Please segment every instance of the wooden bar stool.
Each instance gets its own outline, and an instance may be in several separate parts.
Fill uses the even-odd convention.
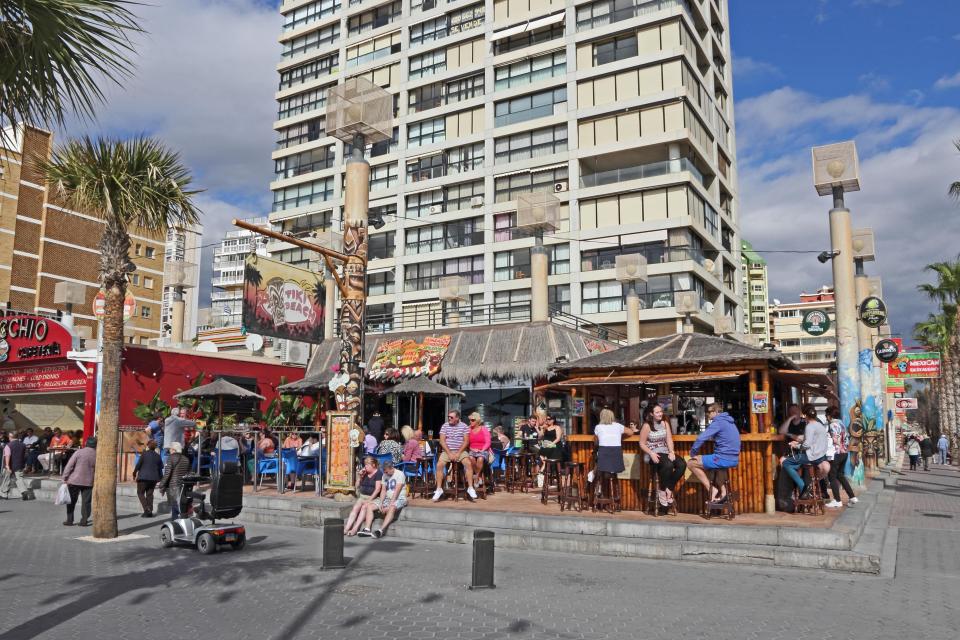
[[[445,476],[443,484],[444,490],[444,495],[452,495],[455,501],[459,500],[460,486],[462,479],[462,467],[461,463],[455,461],[447,462],[448,466],[448,470]]]
[[[659,502],[657,494],[659,490],[659,475],[655,466],[651,464],[647,467],[650,475],[648,480],[645,507],[645,513],[657,517],[660,515],[661,506]],[[665,507],[667,515],[677,515],[676,499],[671,504]]]
[[[734,520],[736,513],[736,504],[738,500],[738,492],[732,491],[729,484],[729,475],[727,469],[722,469],[714,472],[711,482],[722,493],[726,490],[726,498],[723,502],[715,503],[707,501],[705,515],[707,519],[710,519],[714,512],[719,513],[722,517],[725,513],[729,520]]]
[[[816,465],[807,464],[802,466],[803,475],[808,478],[807,482],[811,489],[808,498],[801,498],[800,490],[794,489],[795,507],[796,512],[799,513],[805,509],[811,515],[825,514],[825,503],[821,492],[819,478],[816,473]]]
[[[522,493],[526,491],[523,479],[523,454],[518,452],[509,454],[505,456],[506,471],[505,472],[505,480],[506,490],[510,493],[517,491]]]
[[[612,514],[621,510],[621,500],[618,475],[608,472],[598,472],[596,494],[593,500],[592,511],[603,511],[608,510]]]
[[[525,451],[522,455],[522,469],[521,480],[524,493],[528,489],[536,490],[538,488],[535,470],[539,459],[539,455]]]
[[[565,509],[575,509],[579,512],[588,505],[585,487],[584,485],[585,481],[583,470],[585,465],[582,463],[570,462],[563,465],[561,469],[561,494],[559,499],[561,512]]]
[[[560,461],[551,459],[547,459],[545,463],[544,472],[544,480],[541,492],[541,502],[545,505],[551,498],[556,497],[560,501],[562,495],[561,466]]]

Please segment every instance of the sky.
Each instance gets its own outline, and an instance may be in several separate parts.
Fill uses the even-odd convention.
[[[778,253],[790,250],[829,250],[828,198],[818,198],[812,186],[809,147],[850,139],[856,140],[860,158],[862,191],[846,196],[855,228],[873,227],[877,240],[877,262],[866,265],[868,276],[881,275],[893,331],[909,339],[912,325],[935,309],[915,288],[929,278],[923,267],[933,261],[955,259],[960,251],[960,206],[946,195],[949,183],[960,178],[960,155],[951,140],[960,139],[960,8],[959,0],[730,0],[741,232],[770,263],[771,297],[786,302],[832,281],[830,266],[817,263],[816,254]],[[231,226],[229,220],[269,213],[272,145],[280,26],[276,0],[156,0],[136,8],[149,34],[137,40],[137,72],[121,86],[110,87],[96,123],[69,123],[65,133],[151,134],[179,150],[204,192],[198,202],[204,213],[204,244],[215,243]],[[203,251],[201,306],[208,297],[213,247]]]

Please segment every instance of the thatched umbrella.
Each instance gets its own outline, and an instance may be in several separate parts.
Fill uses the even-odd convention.
[[[327,408],[329,389],[328,385],[334,374],[331,370],[327,369],[318,373],[308,375],[301,380],[285,384],[277,387],[278,393],[289,395],[312,396],[317,408],[314,415],[314,427],[318,430],[322,427],[320,406]]]
[[[388,392],[400,395],[407,394],[412,396],[416,395],[418,399],[418,430],[422,431],[423,417],[423,400],[425,395],[444,396],[465,396],[465,393],[438,383],[425,376],[419,376],[402,381]]]
[[[263,401],[265,397],[229,382],[221,378],[217,378],[214,382],[187,390],[174,395],[174,399],[218,399],[218,407],[219,421],[222,432],[223,418],[223,398],[257,399]],[[202,442],[198,442],[199,447],[197,457],[198,473],[199,469],[202,449]],[[220,460],[218,460],[218,470],[220,465]]]

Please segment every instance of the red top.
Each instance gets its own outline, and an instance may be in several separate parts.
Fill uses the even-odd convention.
[[[470,450],[484,451],[489,449],[491,445],[491,436],[486,427],[480,425],[480,428],[470,430],[468,441],[469,442],[468,446]]]

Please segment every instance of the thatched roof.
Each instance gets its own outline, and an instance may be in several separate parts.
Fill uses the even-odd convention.
[[[282,394],[303,395],[312,395],[328,388],[328,385],[333,376],[333,372],[328,368],[315,375],[302,378],[304,379],[278,386],[277,391]]]
[[[264,400],[264,397],[254,392],[245,389],[227,381],[221,378],[217,378],[214,382],[194,388],[180,392],[174,396],[175,399],[192,398],[204,399],[205,398],[244,398]]]
[[[386,393],[405,394],[417,394],[449,396],[465,396],[463,392],[450,388],[424,376],[419,376],[407,379],[388,389]]]
[[[550,322],[526,323],[519,324],[500,324],[439,330],[399,332],[367,335],[365,346],[368,371],[372,367],[379,344],[403,338],[420,341],[429,336],[450,335],[450,344],[441,362],[440,371],[434,378],[447,384],[470,383],[484,380],[540,378],[551,375],[551,368],[561,356],[571,362],[605,350],[617,349],[618,345]],[[324,340],[315,350],[307,369],[306,378],[312,378],[330,370],[331,366],[339,363],[340,339]]]
[[[682,366],[767,361],[776,368],[795,370],[799,368],[788,358],[778,351],[763,349],[723,337],[694,333],[673,335],[647,340],[606,353],[591,356],[578,360],[555,366],[554,370],[561,372],[588,370],[628,370]]]

